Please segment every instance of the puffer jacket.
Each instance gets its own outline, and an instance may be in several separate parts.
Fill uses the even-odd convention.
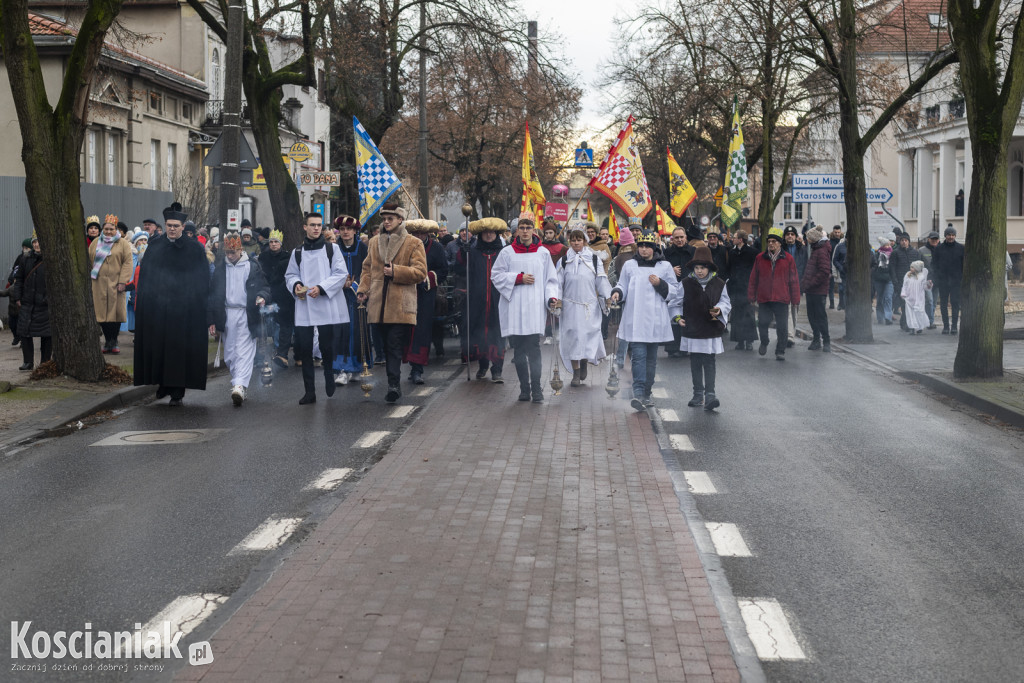
[[[823,240],[811,246],[811,254],[801,279],[801,289],[805,294],[824,295],[828,294],[829,284],[831,276],[831,245],[828,240]]]
[[[51,333],[45,272],[46,268],[42,255],[32,252],[25,260],[23,270],[17,274],[10,295],[21,304],[19,315],[19,324],[17,332],[20,337],[50,337]]]

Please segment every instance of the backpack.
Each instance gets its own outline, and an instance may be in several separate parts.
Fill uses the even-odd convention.
[[[329,242],[325,242],[325,248],[330,267],[333,268],[333,244]],[[297,266],[301,265],[302,246],[293,249]]]

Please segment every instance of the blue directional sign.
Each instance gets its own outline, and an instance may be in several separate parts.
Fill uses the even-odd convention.
[[[845,199],[845,191],[841,186],[828,188],[793,188],[791,200],[795,203],[843,203]],[[886,188],[868,188],[866,191],[867,203],[886,203],[892,200],[893,196],[892,192]]]

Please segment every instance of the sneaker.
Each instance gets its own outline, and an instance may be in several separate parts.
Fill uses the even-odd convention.
[[[169,402],[168,401],[168,406],[175,407],[181,407],[183,404],[183,400],[180,398],[171,398]]]
[[[704,403],[704,397],[703,393],[698,392],[694,392],[693,396],[687,404],[688,407],[701,407]]]
[[[305,394],[299,401],[299,405],[306,405],[311,404],[316,402],[315,394]]]
[[[823,343],[822,350],[824,353],[831,353],[831,346],[829,341],[827,341]]]
[[[958,329],[955,325],[951,327],[950,332],[951,335],[957,335],[958,333]]]
[[[814,351],[822,348],[821,340],[817,339],[813,339],[807,350],[810,351]]]
[[[314,357],[313,361],[314,367],[321,367],[322,365],[322,359],[320,358]]]
[[[768,346],[768,344],[766,344],[762,343],[761,345],[760,343],[758,350],[758,354],[761,356],[765,356],[767,352]]]
[[[475,376],[477,380],[481,380],[485,378],[487,373],[487,369],[486,368],[482,368],[477,370],[477,372]]]
[[[102,354],[106,354],[110,353],[110,346],[106,344],[104,344],[101,351]]]
[[[523,402],[531,400],[530,399],[530,395],[529,391],[524,391],[526,392],[521,392],[517,400]]]
[[[388,391],[385,397],[385,401],[388,403],[393,403],[397,401],[401,396],[401,391],[399,386],[395,385],[393,386],[389,386]]]
[[[504,381],[501,374],[499,373],[496,374],[492,373],[492,382],[496,384],[502,384],[505,382]]]
[[[646,411],[646,407],[644,405],[643,401],[639,398],[633,398],[630,403],[631,407],[638,412],[642,412]]]
[[[655,404],[652,397],[649,396],[643,399],[643,405],[647,408],[654,407]]]
[[[746,342],[745,343],[745,350],[753,350],[753,347],[752,342],[748,341]]]
[[[424,385],[425,381],[422,376],[422,373],[417,373],[412,376],[412,382],[417,385]]]
[[[115,345],[110,348],[109,354],[117,355],[121,352],[118,345]]]
[[[785,361],[785,356],[784,352],[776,352],[775,357],[777,361]]]
[[[235,385],[237,386],[232,387],[231,394],[231,399],[233,403],[236,407],[241,406],[245,398],[245,388],[239,385]]]
[[[545,337],[542,343],[545,345],[551,345],[553,342],[553,338],[550,336],[546,336],[548,337]]]
[[[942,335],[946,335],[950,334],[949,328],[948,327],[944,327],[941,333]]]
[[[714,394],[709,393],[707,397],[707,401],[704,406],[704,411],[712,411],[720,406],[720,402]]]
[[[532,402],[535,403],[539,404],[544,402],[544,398],[543,394],[539,394],[537,395],[533,395],[532,398]]]
[[[927,327],[927,329],[932,330],[937,328],[937,326],[933,323],[934,324],[929,324]]]
[[[787,339],[786,346],[786,348],[794,348],[795,344],[795,342],[791,339]]]
[[[887,319],[884,321],[884,325],[889,326],[893,325],[893,321],[889,319]]]
[[[336,379],[336,384],[340,386],[344,386],[348,384],[352,377],[352,373],[346,371],[342,371]]]

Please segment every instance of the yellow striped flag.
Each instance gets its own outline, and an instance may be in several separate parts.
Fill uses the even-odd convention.
[[[676,227],[672,219],[660,206],[657,202],[655,202],[656,216],[657,222],[658,234],[671,236]]]
[[[590,202],[588,198],[587,203],[587,207],[586,220],[589,222],[594,222],[596,225],[596,222]]]
[[[697,197],[697,193],[668,148],[667,147],[669,177],[670,181],[670,210],[673,216],[679,217],[683,215],[691,204]]]
[[[527,121],[525,129],[525,135],[522,159],[522,179],[523,189],[520,212],[530,211],[538,217],[538,226],[543,218],[544,209],[546,202],[536,169],[529,128]]]
[[[609,235],[613,242],[617,242],[619,237],[619,231],[615,214],[614,208],[610,208],[610,212],[608,224]],[[589,210],[589,200],[588,202],[588,212]]]

